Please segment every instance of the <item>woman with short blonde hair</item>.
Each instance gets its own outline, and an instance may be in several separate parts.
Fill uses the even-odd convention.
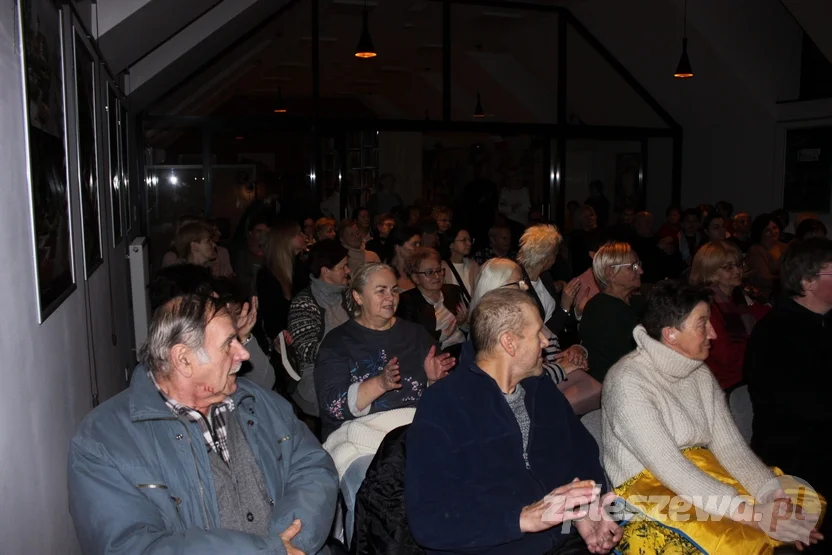
[[[634,296],[641,286],[642,264],[632,247],[628,243],[612,241],[605,244],[596,252],[592,263],[593,273],[601,292],[588,301],[583,312],[580,329],[582,343],[589,353],[590,374],[599,381],[603,381],[608,369],[622,357],[634,349],[633,331],[640,321],[640,304]]]
[[[691,268],[690,282],[695,285],[706,287],[713,293],[713,300],[711,304],[710,321],[717,335],[716,339],[711,340],[711,347],[706,363],[722,388],[728,393],[744,383],[743,376],[744,359],[747,343],[754,326],[770,309],[767,305],[755,303],[744,294],[742,284],[745,267],[742,255],[738,247],[726,241],[707,243],[700,248],[694,257]]]

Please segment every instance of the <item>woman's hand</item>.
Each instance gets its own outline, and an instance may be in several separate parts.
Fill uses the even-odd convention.
[[[579,278],[573,278],[563,289],[561,297],[561,307],[568,312],[570,311],[581,287],[581,283]]]
[[[455,364],[456,360],[447,353],[441,353],[437,355],[437,350],[436,346],[432,346],[424,362],[424,369],[429,382],[432,383],[444,378]]]
[[[469,314],[468,309],[464,304],[460,303],[457,308],[456,316],[457,326],[463,325],[467,322]]]
[[[585,349],[577,345],[573,345],[573,346],[555,355],[554,360],[565,369],[565,365],[569,365],[576,369],[580,368],[585,369],[587,366],[587,357]]]
[[[257,295],[251,298],[251,303],[244,303],[236,320],[236,325],[238,332],[238,337],[241,341],[245,341],[250,335],[257,321],[258,306],[259,304]]]
[[[385,392],[401,388],[402,387],[399,362],[397,357],[393,357],[385,366],[381,374],[380,373],[377,377],[380,386]]]

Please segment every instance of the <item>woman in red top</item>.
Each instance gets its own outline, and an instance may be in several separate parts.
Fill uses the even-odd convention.
[[[768,305],[755,303],[744,294],[742,286],[743,265],[741,252],[734,244],[724,241],[706,243],[697,252],[692,263],[690,281],[694,284],[709,287],[714,293],[710,316],[710,321],[718,337],[711,341],[710,353],[706,363],[726,393],[742,385],[744,357],[748,338],[756,322],[771,309]]]

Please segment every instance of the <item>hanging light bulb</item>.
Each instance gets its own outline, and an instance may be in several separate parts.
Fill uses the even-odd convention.
[[[474,118],[484,118],[485,114],[482,106],[480,93],[477,93],[477,101],[473,115]]]
[[[682,44],[682,53],[677,66],[674,76],[676,78],[692,78],[694,75],[688,55],[687,50],[687,26],[686,22],[687,12],[687,0],[685,0],[684,9],[684,32]]]
[[[368,27],[368,11],[366,8],[366,1],[365,4],[365,8],[362,13],[362,18],[363,22],[362,26],[362,30],[358,44],[356,48],[355,56],[361,58],[372,58],[377,56]]]
[[[279,87],[278,92],[278,96],[277,105],[275,109],[274,108],[274,113],[286,113],[287,111],[284,104],[283,105],[282,94],[282,87]]]

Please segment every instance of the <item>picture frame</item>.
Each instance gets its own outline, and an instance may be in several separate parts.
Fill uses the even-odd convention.
[[[25,133],[30,212],[32,219],[32,239],[38,313],[38,320],[41,324],[69,297],[76,287],[74,260],[68,160],[64,36],[64,13],[50,0],[22,0],[19,6],[18,18],[24,105]]]
[[[98,108],[97,81],[96,77],[97,62],[93,53],[86,45],[79,30],[75,27],[73,35],[73,61],[75,81],[76,117],[76,128],[75,132],[77,148],[76,152],[78,172],[80,205],[82,225],[85,279],[88,279],[103,262],[103,249],[101,217],[97,121]]]
[[[106,111],[107,115],[108,165],[110,200],[110,211],[113,234],[113,248],[117,247],[124,237],[122,198],[120,168],[120,134],[119,129],[120,107],[117,92],[109,81],[106,86],[107,94]]]
[[[120,157],[121,191],[123,196],[122,201],[124,212],[124,221],[125,235],[129,237],[132,230],[132,200],[129,170],[129,157],[128,112],[123,100],[120,101],[119,135]]]

